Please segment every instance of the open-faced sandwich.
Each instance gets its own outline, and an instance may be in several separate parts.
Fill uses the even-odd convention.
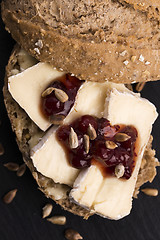
[[[156,174],[156,168],[159,164],[151,147],[152,138],[151,134],[152,126],[158,115],[153,104],[126,88],[124,83],[153,80],[158,79],[159,72],[158,63],[159,65],[158,51],[155,46],[150,44],[149,37],[156,38],[158,15],[155,8],[149,11],[148,1],[144,1],[144,6],[140,5],[135,1],[80,1],[6,1],[2,2],[2,15],[7,28],[15,39],[25,50],[18,45],[15,46],[6,69],[6,75],[4,89],[4,97],[7,110],[14,131],[16,135],[19,148],[27,165],[30,169],[40,188],[46,196],[50,197],[67,210],[86,218],[95,213],[108,218],[117,220],[129,214],[132,206],[132,198],[137,196],[140,186],[148,181],[152,181]],[[148,31],[144,39],[143,32],[146,28]],[[138,25],[133,26],[138,17]],[[160,7],[157,2],[156,8]],[[125,30],[124,25],[128,23]]]

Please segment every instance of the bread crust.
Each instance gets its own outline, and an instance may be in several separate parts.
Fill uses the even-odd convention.
[[[22,153],[24,161],[31,171],[33,176],[38,184],[40,190],[48,197],[52,198],[56,203],[61,205],[64,209],[80,216],[83,216],[86,220],[90,216],[94,214],[94,213],[87,210],[77,205],[69,200],[68,193],[69,187],[63,186],[67,194],[58,200],[51,194],[49,189],[56,189],[61,185],[55,183],[50,179],[37,172],[33,165],[32,161],[29,156],[30,156],[30,150],[28,142],[30,138],[41,131],[32,121],[27,115],[24,111],[14,100],[11,96],[8,90],[7,84],[8,82],[8,78],[11,74],[14,69],[19,69],[17,57],[18,52],[20,51],[20,46],[16,45],[13,51],[9,60],[8,65],[6,68],[6,74],[4,86],[3,91],[5,104],[12,127],[12,130],[15,132],[17,141],[19,148]],[[146,182],[149,181],[151,182],[154,178],[156,174],[156,168],[159,164],[158,160],[155,157],[155,151],[151,149],[151,145],[152,139],[151,139],[146,148],[143,159],[141,169],[140,169],[134,195],[136,198],[139,191],[139,187]]]
[[[13,37],[23,48],[40,61],[49,62],[53,67],[73,74],[82,80],[101,81],[111,81],[121,83],[142,82],[156,80],[160,79],[160,70],[159,66],[160,62],[160,44],[158,40],[160,34],[159,23],[160,17],[159,12],[160,8],[160,4],[158,0],[143,0],[143,4],[136,0],[118,0],[120,1],[105,0],[79,1],[59,0],[55,1],[49,0],[43,0],[37,1],[33,0],[15,1],[6,0],[2,2],[2,18],[6,25],[6,29],[11,33]]]

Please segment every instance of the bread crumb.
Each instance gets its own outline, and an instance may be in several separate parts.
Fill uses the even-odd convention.
[[[124,57],[127,53],[127,51],[125,49],[124,51],[119,54],[119,55]]]
[[[127,66],[129,63],[128,59],[127,61],[126,59],[123,63]]]
[[[135,61],[137,57],[136,56],[132,56],[131,59],[132,62],[136,62]]]
[[[40,52],[38,48],[34,48],[34,50],[36,53],[40,55]]]
[[[141,54],[139,58],[139,61],[144,62],[144,58],[142,54]]]
[[[35,44],[35,46],[38,46],[41,50],[43,48],[43,44],[42,40],[38,40]]]

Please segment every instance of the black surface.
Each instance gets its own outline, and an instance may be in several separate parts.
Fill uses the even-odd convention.
[[[18,178],[15,173],[7,170],[3,165],[5,163],[11,161],[22,163],[22,157],[19,151],[16,143],[14,134],[12,132],[3,101],[2,90],[5,67],[14,43],[9,34],[5,31],[1,19],[0,22],[0,102],[0,119],[2,123],[0,126],[0,142],[3,143],[5,150],[5,154],[0,157],[0,240],[31,240],[48,240],[50,239],[61,240],[65,239],[63,234],[64,228],[71,227],[81,233],[85,240],[156,240],[160,239],[160,198],[159,196],[155,198],[146,196],[141,193],[138,199],[133,201],[133,208],[131,214],[127,217],[118,221],[112,221],[96,216],[91,217],[88,221],[82,219],[82,218],[69,213],[63,210],[53,202],[53,214],[61,214],[67,216],[67,222],[66,226],[57,226],[52,224],[41,218],[41,210],[45,203],[50,202],[37,188],[37,186],[28,169],[23,177]],[[160,81],[146,84],[142,95],[155,104],[160,113]],[[153,146],[157,151],[157,157],[160,157],[160,149],[159,142],[160,138],[159,133],[160,119],[158,118],[153,128],[154,142]],[[19,188],[15,200],[9,205],[5,205],[1,199],[4,194],[14,188]],[[158,175],[152,184],[146,184],[146,186],[160,188],[159,179],[159,175]]]

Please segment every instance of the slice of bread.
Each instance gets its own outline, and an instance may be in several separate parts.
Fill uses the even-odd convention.
[[[16,45],[9,60],[8,65],[6,69],[6,74],[4,88],[3,90],[5,103],[9,117],[11,122],[12,128],[16,135],[19,148],[22,153],[25,162],[31,171],[34,177],[37,182],[40,189],[46,196],[52,198],[55,202],[59,204],[65,209],[75,214],[82,216],[86,219],[93,213],[69,201],[68,193],[70,189],[68,186],[54,183],[53,180],[50,179],[37,172],[32,163],[32,161],[29,156],[31,143],[37,141],[37,137],[41,136],[44,134],[32,121],[27,115],[21,107],[14,101],[9,92],[7,85],[8,81],[8,77],[20,71],[20,68],[18,60],[19,58],[20,46]],[[151,182],[154,178],[156,174],[156,168],[159,164],[158,160],[155,157],[155,151],[151,149],[152,136],[151,137],[144,154],[142,164],[139,173],[134,195],[136,198],[139,191],[139,187],[146,182],[149,181]]]
[[[6,25],[6,29],[10,32],[15,40],[29,53],[41,61],[48,62],[56,68],[76,75],[79,79],[97,81],[111,81],[121,83],[142,82],[160,79],[160,57],[160,43],[159,39],[160,31],[159,27],[160,13],[160,4],[159,0],[151,0],[153,1],[144,0],[140,2],[137,0],[94,0],[87,1],[71,0],[19,0],[4,0],[2,3],[2,18]]]

